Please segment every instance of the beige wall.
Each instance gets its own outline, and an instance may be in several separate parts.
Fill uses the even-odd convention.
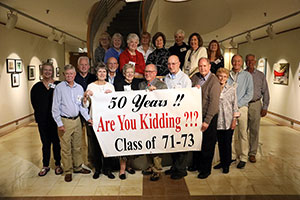
[[[46,61],[49,57],[54,60],[54,66],[64,67],[64,50],[63,45],[60,45],[56,42],[51,42],[46,39],[14,29],[15,30],[7,30],[4,25],[0,25],[0,42],[1,46],[0,51],[0,95],[1,93],[0,104],[1,111],[0,118],[0,126],[33,113],[33,111],[30,102],[30,96],[29,94],[32,86],[39,81],[39,70],[38,68],[42,61]],[[23,60],[23,71],[20,75],[20,86],[12,88],[11,85],[11,74],[7,73],[6,66],[6,58],[21,59]],[[27,74],[27,65],[35,65],[36,79],[33,81],[28,81]],[[0,133],[12,128],[16,127],[16,123],[6,128],[0,129]]]
[[[267,79],[269,86],[271,99],[269,109],[269,111],[300,121],[300,108],[299,104],[300,96],[300,83],[299,79],[300,61],[300,36],[300,29],[278,35],[274,40],[267,38],[256,41],[251,44],[247,43],[239,46],[239,53],[243,56],[249,53],[254,53],[257,57],[257,59],[263,57],[267,58]],[[289,81],[288,85],[273,84],[273,64],[279,62],[286,62],[290,63],[289,77]]]

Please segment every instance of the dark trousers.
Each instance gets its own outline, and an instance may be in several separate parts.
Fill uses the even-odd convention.
[[[186,174],[187,160],[187,158],[188,152],[180,152],[176,153],[172,153],[171,156],[173,161],[172,166],[171,168],[177,173],[184,175]]]
[[[91,155],[90,153],[92,163],[95,168],[95,171],[100,172],[101,172],[101,170],[105,173],[112,170],[112,158],[111,157],[105,158],[103,154],[96,136],[92,126],[87,126],[87,134],[91,135],[90,136],[90,143],[89,143],[91,150]]]
[[[217,132],[217,136],[219,151],[220,159],[222,167],[225,168],[230,166],[232,157],[232,137],[234,130],[230,129],[226,130],[218,130]]]
[[[207,129],[207,130],[202,133],[202,146],[201,151],[197,151],[193,152],[193,165],[199,172],[203,173],[207,173],[211,172],[212,162],[214,154],[216,141],[217,139],[217,128],[216,130],[217,125],[217,121],[218,115],[216,114],[212,119]]]
[[[50,158],[51,154],[51,144],[53,145],[52,150],[53,148],[53,154],[56,166],[60,166],[61,162],[61,157],[60,150],[61,150],[59,137],[58,136],[57,126],[55,122],[54,121],[52,122],[42,123],[38,123],[38,127],[42,144],[42,150],[43,158],[42,163],[43,161],[43,166],[48,167],[49,165]]]

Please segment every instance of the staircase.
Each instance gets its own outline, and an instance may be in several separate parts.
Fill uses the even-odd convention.
[[[107,31],[111,36],[115,33],[121,33],[123,36],[125,42],[129,33],[135,33],[139,35],[140,35],[139,27],[139,23],[140,19],[139,17],[141,2],[136,2],[132,3],[127,3],[120,11],[112,21],[107,29]]]

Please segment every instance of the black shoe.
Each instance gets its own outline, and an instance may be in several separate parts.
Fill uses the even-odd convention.
[[[100,175],[100,172],[96,171],[95,172],[93,176],[93,179],[98,179]]]
[[[220,163],[218,164],[212,168],[216,169],[221,169],[222,168],[222,164]]]
[[[205,179],[212,173],[210,172],[204,173],[200,172],[198,175],[198,178],[201,179]]]
[[[193,166],[189,166],[187,170],[191,172],[197,171],[197,167]]]
[[[126,178],[126,174],[124,173],[125,174],[120,174],[119,177],[121,180],[125,180]]]
[[[236,162],[236,159],[233,159],[232,158],[231,163]]]
[[[164,171],[165,175],[170,175],[174,173],[176,171],[171,168],[170,169],[165,171],[165,173]]]
[[[126,171],[130,174],[135,174],[135,170],[131,168],[126,168]]]
[[[108,171],[103,174],[105,175],[110,179],[114,179],[115,177],[112,173],[111,171]]]
[[[225,174],[229,173],[229,167],[224,167],[222,172]]]
[[[240,161],[237,166],[237,168],[242,169],[245,167],[246,163],[247,162],[241,161]]]
[[[149,175],[153,174],[153,171],[151,167],[148,168],[144,170],[142,170],[142,174],[145,175]]]
[[[160,174],[156,172],[153,172],[150,177],[151,182],[152,181],[156,181],[159,180],[160,176]]]
[[[182,178],[186,176],[187,176],[187,172],[183,173],[173,172],[171,175],[171,179],[173,179],[177,180]]]

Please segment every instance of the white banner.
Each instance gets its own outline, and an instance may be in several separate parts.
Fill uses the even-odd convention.
[[[193,88],[187,89],[170,89],[150,91],[141,90],[135,91],[116,92],[108,94],[100,94],[92,96],[93,127],[102,150],[105,157],[131,155],[159,153],[200,150],[201,149],[202,137],[201,129],[202,121],[201,89]]]

